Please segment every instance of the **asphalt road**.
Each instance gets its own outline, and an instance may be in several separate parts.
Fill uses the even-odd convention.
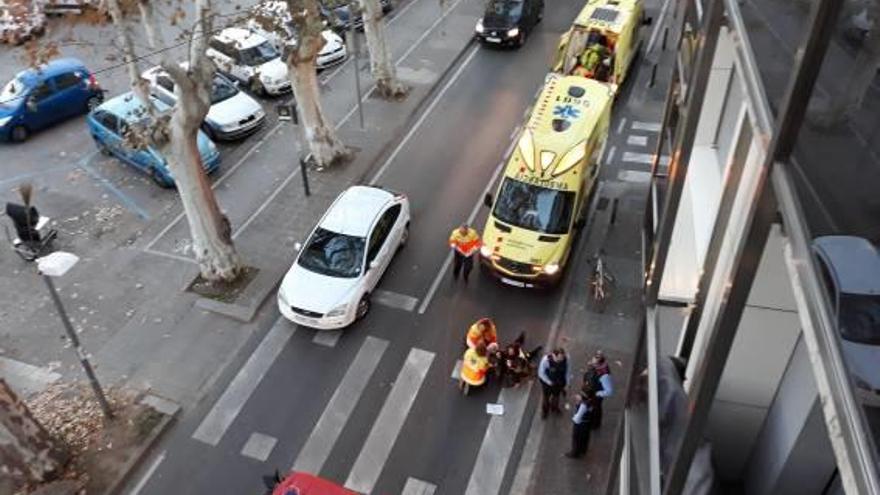
[[[267,336],[286,342],[261,377],[249,379],[257,385],[249,395],[240,375],[225,377],[198,413],[191,414],[177,429],[141,487],[140,494],[191,493],[260,493],[262,476],[276,468],[284,472],[298,462],[314,466],[322,476],[357,487],[373,487],[372,493],[401,493],[409,477],[438,486],[437,493],[465,494],[490,420],[484,405],[498,400],[499,390],[492,385],[463,398],[451,378],[468,324],[481,316],[492,315],[498,322],[501,341],[510,340],[523,330],[528,332],[527,346],[545,343],[562,291],[528,292],[505,287],[476,273],[469,286],[453,286],[447,271],[433,293],[431,289],[445,264],[448,230],[478,210],[477,225],[481,226],[486,212],[477,206],[511,141],[512,135],[542,82],[559,36],[577,12],[577,4],[555,1],[547,4],[545,19],[521,51],[499,51],[475,48],[441,86],[427,114],[386,166],[380,162],[378,183],[407,193],[414,208],[410,244],[394,259],[379,288],[416,301],[425,313],[375,304],[368,318],[341,333],[331,347],[313,342],[317,333],[278,321]],[[269,454],[264,463],[240,453],[256,432],[266,436]],[[199,427],[207,416],[210,423],[219,396],[217,410],[234,411],[228,429],[210,432]],[[526,390],[504,391],[507,404],[522,402]],[[512,448],[512,438],[495,439],[502,454]],[[497,473],[485,473],[486,484],[499,483]],[[253,356],[262,357],[259,346]],[[512,408],[505,416],[515,418]],[[191,438],[196,431],[202,440]]]

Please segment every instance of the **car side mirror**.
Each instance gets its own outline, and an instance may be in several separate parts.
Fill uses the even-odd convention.
[[[303,247],[301,242],[295,242],[293,248],[294,246],[294,250],[298,252],[301,251],[302,247]]]
[[[483,205],[490,209],[493,205],[493,197],[491,193],[486,193],[483,200]]]
[[[580,217],[575,220],[574,224],[574,228],[578,229],[582,229],[586,224],[586,220],[582,217]]]

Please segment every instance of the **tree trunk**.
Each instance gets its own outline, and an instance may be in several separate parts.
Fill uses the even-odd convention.
[[[119,0],[107,0],[106,4],[107,10],[117,31],[118,42],[122,45],[123,59],[128,74],[130,87],[135,95],[147,109],[149,113],[155,120],[157,113],[149,98],[149,83],[141,77],[141,73],[130,24],[125,19]]]
[[[325,116],[320,101],[320,94],[316,69],[316,58],[325,41],[321,33],[325,29],[318,13],[317,0],[288,0],[288,8],[299,35],[297,46],[286,48],[285,58],[296,102],[306,144],[311,155],[311,162],[318,167],[326,167],[350,158],[351,154],[338,137],[335,130]]]
[[[377,90],[382,97],[388,99],[397,99],[406,95],[408,88],[397,79],[396,68],[392,58],[388,42],[386,25],[379,0],[360,0],[363,12],[364,27],[370,59],[371,70]]]
[[[68,460],[68,454],[35,419],[26,406],[8,386],[4,380],[0,377],[0,474],[0,493],[12,493],[14,487],[27,483],[34,483],[48,481],[57,476]]]

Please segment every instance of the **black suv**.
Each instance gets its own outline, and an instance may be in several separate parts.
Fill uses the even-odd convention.
[[[483,17],[478,21],[475,29],[477,38],[484,43],[492,45],[520,47],[524,44],[529,33],[543,17],[544,0],[490,0]]]

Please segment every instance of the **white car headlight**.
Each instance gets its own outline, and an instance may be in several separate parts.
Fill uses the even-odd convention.
[[[518,36],[519,33],[519,29],[517,28],[513,28],[509,30],[506,33],[508,37],[512,38]]]
[[[492,248],[486,245],[482,245],[480,248],[480,252],[482,256],[487,257],[491,256],[492,252]]]
[[[279,302],[285,306],[290,306],[290,305],[283,294],[283,291],[279,290],[277,295],[278,299]]]
[[[558,263],[548,263],[543,267],[543,271],[548,275],[552,275],[558,272],[560,267]]]
[[[483,20],[481,17],[477,22],[475,29],[476,32],[482,34],[484,31]]]
[[[330,318],[337,317],[345,315],[347,311],[348,305],[349,304],[345,303],[336,307],[327,313],[325,316]]]
[[[2,127],[12,120],[12,116],[6,116],[8,117],[4,117],[0,118],[0,127]]]

